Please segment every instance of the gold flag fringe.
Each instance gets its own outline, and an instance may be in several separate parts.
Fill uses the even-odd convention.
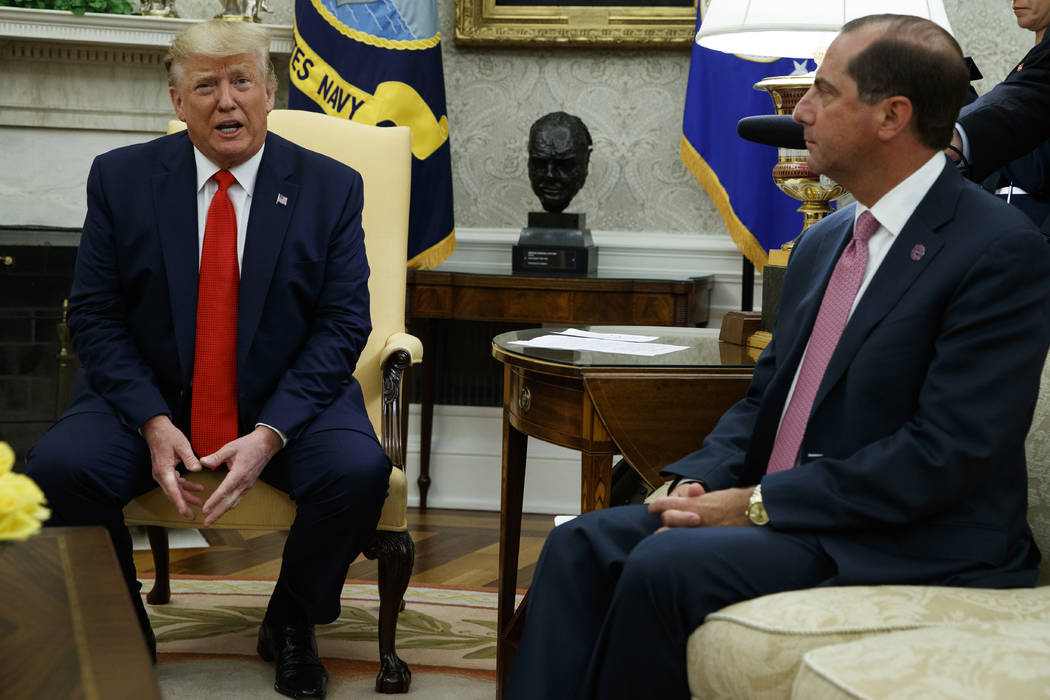
[[[442,240],[428,248],[411,259],[408,260],[407,265],[408,269],[418,269],[425,270],[434,269],[448,258],[456,248],[455,229],[453,229],[451,233]]]
[[[716,174],[683,134],[680,151],[682,161],[711,198],[722,217],[732,239],[740,251],[754,266],[760,272],[768,261],[768,254],[754,236],[742,222],[734,211],[727,192],[720,182]]]

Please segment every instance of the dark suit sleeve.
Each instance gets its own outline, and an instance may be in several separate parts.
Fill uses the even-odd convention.
[[[297,355],[279,380],[276,389],[263,405],[257,421],[278,428],[290,438],[296,437],[305,426],[335,401],[346,390],[371,330],[368,284],[369,272],[361,223],[363,189],[360,175],[346,168],[341,168],[344,175],[343,205],[328,239],[323,286],[312,308],[313,319],[306,339]]]
[[[1032,150],[1050,136],[1050,32],[1045,38],[1026,55],[1019,66],[990,91],[962,109],[958,121],[965,131],[970,147],[971,178],[979,182],[1002,166]]]
[[[900,427],[881,438],[863,444],[848,455],[818,456],[790,470],[767,475],[761,480],[767,509],[776,529],[818,532],[853,532],[918,523],[948,512],[961,519],[975,518],[975,501],[985,501],[992,512],[1026,489],[1024,470],[1024,441],[1035,405],[1050,332],[1047,301],[1050,296],[1050,248],[1033,229],[1015,223],[1016,213],[1008,212],[1013,218],[997,221],[1003,228],[957,277],[947,275],[937,296],[912,296],[910,313],[896,318],[896,328],[875,327],[867,347],[878,347],[884,359],[853,369],[842,381],[853,403],[835,404],[836,416],[821,416],[824,425],[837,425],[840,432],[854,430],[866,414],[872,422],[885,403],[902,399],[913,376],[920,381],[914,410],[901,418]],[[936,334],[927,352],[915,341],[920,329],[933,324]],[[928,363],[909,363],[917,351],[930,355]],[[986,227],[964,215],[958,226]]]
[[[146,363],[137,348],[127,326],[127,310],[121,287],[114,218],[107,187],[116,187],[120,177],[109,179],[104,156],[99,156],[92,164],[87,183],[87,213],[77,254],[74,282],[71,293],[68,322],[74,347],[91,386],[115,408],[128,425],[137,429],[148,419],[159,414],[171,414],[158,386],[154,373]]]

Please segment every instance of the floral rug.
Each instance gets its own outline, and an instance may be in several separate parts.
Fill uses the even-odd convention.
[[[172,579],[172,601],[167,605],[147,606],[161,654],[172,653],[254,655],[257,634],[274,582],[265,580],[193,579]],[[398,653],[406,663],[490,671],[495,671],[496,633],[496,590],[411,586],[405,595],[406,607],[398,617],[397,642]],[[378,594],[374,583],[346,583],[343,590],[341,615],[334,623],[316,627],[318,645],[322,657],[372,662],[377,658]],[[151,582],[145,582],[144,591],[151,587]]]
[[[236,697],[237,688],[266,697],[273,684],[272,667],[255,656],[256,635],[274,582],[265,580],[173,579],[171,603],[147,607],[158,642],[157,674],[164,697],[169,700],[181,698]],[[496,589],[478,589],[411,586],[406,594],[406,609],[398,616],[397,651],[413,672],[411,696],[460,699],[491,696],[494,691],[496,639]],[[350,583],[344,585],[341,616],[332,624],[316,627],[319,651],[331,675],[330,697],[356,696],[371,688],[378,665],[377,629],[379,600],[375,583]],[[144,581],[144,592],[153,582]]]

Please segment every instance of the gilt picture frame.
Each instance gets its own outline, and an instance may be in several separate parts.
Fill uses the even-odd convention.
[[[569,4],[546,3],[542,0],[455,0],[455,43],[469,46],[530,47],[653,48],[671,48],[688,49],[693,44],[698,0],[635,0],[636,4],[631,4],[632,0],[566,0]]]

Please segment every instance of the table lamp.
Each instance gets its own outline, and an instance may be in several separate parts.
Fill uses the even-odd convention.
[[[889,13],[920,16],[935,22],[952,33],[942,0],[709,0],[695,41],[706,48],[734,54],[812,59],[819,64],[827,48],[845,23],[865,15]],[[803,230],[831,212],[830,202],[846,194],[846,190],[832,180],[812,173],[807,166],[808,150],[779,147],[777,164],[773,167],[773,179],[780,189],[802,203],[798,210],[804,217]],[[748,343],[764,347],[768,340],[779,297],[779,282],[786,267],[792,243],[788,242],[781,250],[770,251],[768,262],[763,271],[763,328]],[[772,98],[776,114],[790,115],[797,103],[813,83],[813,74],[797,76],[772,76],[755,84],[755,89],[766,90]]]

